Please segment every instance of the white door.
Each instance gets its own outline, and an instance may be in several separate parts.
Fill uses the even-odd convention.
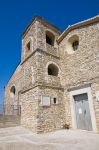
[[[75,108],[76,118],[77,128],[80,129],[88,130],[92,130],[92,125],[90,113],[89,105],[87,93],[83,93],[85,94],[74,95],[73,97],[75,102]]]

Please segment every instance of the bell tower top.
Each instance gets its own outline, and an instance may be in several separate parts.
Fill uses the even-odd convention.
[[[50,23],[43,18],[39,16],[35,16],[31,21],[22,34],[22,61],[23,61],[27,58],[35,51],[38,49],[43,49],[41,50],[47,51],[46,44],[48,45],[48,44],[50,45],[50,49],[55,46],[56,47],[57,47],[57,43],[56,40],[59,36],[61,33],[60,29]]]

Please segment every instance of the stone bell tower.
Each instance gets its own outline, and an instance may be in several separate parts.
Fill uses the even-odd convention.
[[[60,78],[61,69],[60,68],[60,60],[57,39],[61,32],[58,28],[43,19],[43,18],[39,17],[35,17],[23,33],[22,40],[22,57],[21,64],[23,69],[24,79],[24,87],[21,92],[20,98],[22,103],[22,115],[21,124],[32,129],[33,131],[37,132],[41,132],[48,131],[56,129],[63,127],[64,121],[64,115],[63,94],[63,89],[61,85]]]

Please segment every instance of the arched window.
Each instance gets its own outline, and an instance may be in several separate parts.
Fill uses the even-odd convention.
[[[78,51],[79,45],[79,36],[77,35],[72,35],[67,41],[66,46],[66,50],[68,54],[73,54],[77,49]]]
[[[71,45],[73,50],[76,51],[78,49],[79,43],[79,37],[76,35],[72,35],[74,36],[70,37],[69,42]]]
[[[31,45],[30,41],[29,41],[26,46],[27,46],[27,50],[29,51],[31,47]]]
[[[29,41],[26,45],[26,51],[30,51],[31,49],[31,41]]]
[[[16,91],[15,86],[12,86],[10,90],[10,96],[13,98],[15,95]]]
[[[48,75],[57,76],[58,76],[59,70],[57,66],[53,64],[50,64],[48,67]]]
[[[51,32],[47,31],[46,32],[46,43],[50,45],[54,46],[55,37]]]
[[[78,49],[79,43],[78,39],[77,41],[76,39],[72,44],[73,49],[74,51]]]

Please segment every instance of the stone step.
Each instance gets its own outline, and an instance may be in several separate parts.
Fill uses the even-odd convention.
[[[20,124],[20,118],[21,120],[20,116],[8,115],[2,116],[4,115],[1,116],[0,114],[0,128],[10,127],[19,126]]]

